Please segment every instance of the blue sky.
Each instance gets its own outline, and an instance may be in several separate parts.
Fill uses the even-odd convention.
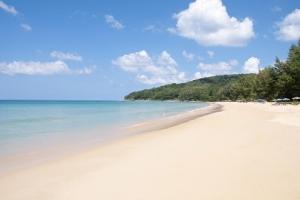
[[[5,0],[0,2],[0,99],[122,99],[124,95],[132,91],[156,86],[174,82],[182,82],[198,78],[222,74],[247,73],[257,73],[260,68],[273,64],[275,56],[285,60],[289,46],[300,38],[300,1],[292,0],[254,0],[239,1],[235,0],[166,0],[162,1],[154,0],[129,0],[125,1],[115,0],[89,0],[85,1],[57,0],[46,1],[30,0]]]

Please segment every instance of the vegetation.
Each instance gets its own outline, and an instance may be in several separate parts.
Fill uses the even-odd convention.
[[[200,101],[221,101],[230,100],[235,101],[239,100],[248,101],[252,101],[258,99],[265,99],[269,101],[278,98],[291,98],[300,96],[300,39],[297,45],[292,45],[289,51],[288,57],[286,61],[280,61],[277,57],[274,66],[269,66],[262,70],[257,74],[248,74],[226,75],[210,77],[191,81],[186,83],[165,85],[160,87],[130,93],[129,95],[125,96],[125,99],[134,100],[177,100]]]

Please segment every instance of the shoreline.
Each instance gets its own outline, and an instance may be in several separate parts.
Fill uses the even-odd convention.
[[[299,198],[300,175],[299,171],[300,165],[300,133],[300,107],[282,106],[273,106],[269,104],[241,103],[219,103],[223,106],[222,111],[193,119],[181,124],[167,128],[134,135],[70,157],[29,169],[23,170],[0,179],[0,199],[24,199],[61,200],[70,199],[74,200],[85,199],[172,199],[176,200],[183,199],[205,199],[212,200],[216,199],[229,200],[251,199],[264,200],[295,200]]]
[[[64,144],[64,143],[57,145],[55,150],[52,146],[45,148],[41,149],[38,153],[36,150],[21,154],[16,154],[12,157],[13,156],[4,157],[0,162],[2,166],[0,172],[0,177],[20,171],[25,170],[29,168],[36,167],[61,160],[66,158],[75,156],[79,154],[95,150],[103,146],[112,144],[117,141],[126,139],[129,137],[133,137],[140,134],[144,134],[152,131],[159,130],[167,128],[184,123],[190,120],[216,112],[221,110],[222,106],[214,103],[208,103],[208,105],[204,107],[197,108],[189,111],[184,111],[173,115],[162,117],[156,119],[141,121],[140,123],[127,126],[123,127],[123,126],[110,130],[106,130],[113,132],[118,133],[111,136],[109,134],[104,138],[91,141],[87,140],[84,144],[76,144],[75,147],[70,144]],[[101,130],[93,129],[92,132],[96,133]]]
[[[177,114],[171,116],[163,117],[159,118],[161,119],[148,120],[135,124],[129,126],[124,128],[125,131],[129,131],[131,133],[136,134],[148,132],[165,129],[168,128],[185,123],[191,120],[208,115],[213,113],[222,111],[223,106],[217,103],[208,103],[208,106],[187,111]]]

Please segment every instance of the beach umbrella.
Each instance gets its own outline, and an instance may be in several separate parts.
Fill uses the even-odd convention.
[[[288,98],[285,98],[281,100],[285,101],[290,101],[290,99]]]
[[[278,98],[280,99],[276,99],[276,102],[280,102],[284,100],[282,99]]]
[[[295,98],[291,98],[294,100],[300,100],[300,97],[293,97]]]

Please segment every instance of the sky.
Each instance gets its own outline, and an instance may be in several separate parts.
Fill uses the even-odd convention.
[[[125,0],[84,0],[53,0],[49,1],[29,0],[0,0],[0,99],[55,99],[78,100],[120,100],[130,92],[171,83],[179,83],[205,77],[224,74],[249,73],[257,73],[260,69],[272,65],[276,57],[285,60],[290,45],[297,42],[300,37],[300,1],[296,0],[193,0]]]

